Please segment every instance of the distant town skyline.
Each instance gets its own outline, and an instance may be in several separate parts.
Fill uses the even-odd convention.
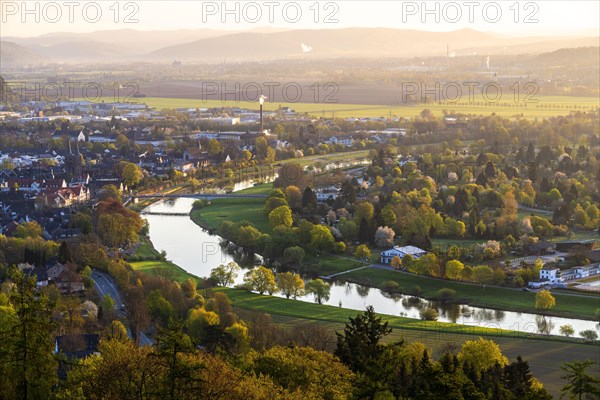
[[[1,38],[12,36],[29,37],[59,32],[84,33],[102,30],[131,29],[143,30],[215,29],[236,31],[270,27],[280,29],[333,29],[357,27],[373,27],[438,31],[450,31],[468,28],[480,31],[515,36],[598,34],[599,26],[600,2],[583,0],[567,1],[369,1],[367,8],[365,2],[348,0],[340,1],[183,1],[81,1],[74,4],[67,2],[31,1],[27,2],[5,1],[0,2],[0,15],[2,26]]]

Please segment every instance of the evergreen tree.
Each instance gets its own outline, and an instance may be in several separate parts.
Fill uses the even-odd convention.
[[[354,318],[350,317],[345,326],[343,334],[336,332],[337,340],[337,346],[334,354],[339,357],[341,361],[350,367],[350,369],[356,372],[366,372],[383,351],[384,347],[380,342],[381,339],[393,331],[388,326],[388,322],[382,322],[381,317],[377,317],[372,306],[368,306],[365,311]]]
[[[53,355],[54,345],[52,333],[54,328],[51,317],[55,306],[45,294],[37,291],[35,277],[26,277],[22,272],[15,269],[11,273],[12,286],[9,297],[14,313],[9,323],[0,325],[0,361],[2,373],[0,387],[5,398],[13,398],[26,400],[50,398],[51,390],[57,379],[57,362]]]
[[[303,193],[302,200],[302,207],[305,208],[310,211],[314,211],[317,207],[317,201],[316,196],[313,191],[309,186],[307,186]]]

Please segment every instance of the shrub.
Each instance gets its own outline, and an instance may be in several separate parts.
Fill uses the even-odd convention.
[[[456,291],[452,289],[446,288],[442,288],[437,291],[435,297],[436,299],[441,301],[443,303],[453,300],[456,296]]]
[[[393,293],[398,292],[399,286],[399,284],[397,282],[393,281],[386,281],[382,283],[380,288],[384,291],[389,293]]]
[[[192,205],[192,209],[195,210],[201,209],[208,205],[208,203],[206,200],[200,199],[195,201],[194,201]]]
[[[598,339],[598,335],[596,331],[589,329],[591,330],[586,330],[579,332],[580,336],[582,336],[586,341],[590,341],[592,342]]]
[[[411,288],[409,291],[410,294],[414,296],[421,296],[422,292],[422,289],[417,285],[416,285],[412,287]]]

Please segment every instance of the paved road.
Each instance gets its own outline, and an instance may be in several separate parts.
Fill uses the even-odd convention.
[[[553,211],[544,209],[536,208],[525,206],[519,205],[518,208],[519,210],[526,211],[543,214],[548,215],[553,215]]]
[[[95,286],[101,298],[108,294],[114,301],[117,309],[120,309],[123,303],[119,292],[117,288],[116,284],[111,276],[105,273],[99,271],[93,270],[91,277],[94,280]]]
[[[126,316],[126,311],[123,306],[124,306],[121,295],[113,278],[109,275],[100,271],[94,270],[92,273],[91,277],[100,296],[103,297],[108,294],[115,303],[118,315],[121,320]],[[140,332],[140,336],[139,341],[141,345],[152,345],[154,344],[153,340],[146,336],[144,332]],[[127,327],[128,334],[130,338],[132,338],[132,334],[128,325]]]

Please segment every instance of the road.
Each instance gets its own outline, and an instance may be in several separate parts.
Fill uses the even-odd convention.
[[[531,212],[538,213],[551,216],[552,214],[553,216],[553,211],[544,209],[536,208],[520,205],[518,207],[519,210]]]
[[[112,298],[115,303],[118,316],[122,321],[126,315],[126,310],[124,307],[124,303],[114,280],[110,275],[96,270],[93,270],[91,277],[98,292],[101,298],[108,294]],[[155,343],[144,332],[140,332],[140,336],[139,341],[140,345],[152,345]],[[132,334],[128,325],[127,327],[127,331],[130,338],[132,338]]]

